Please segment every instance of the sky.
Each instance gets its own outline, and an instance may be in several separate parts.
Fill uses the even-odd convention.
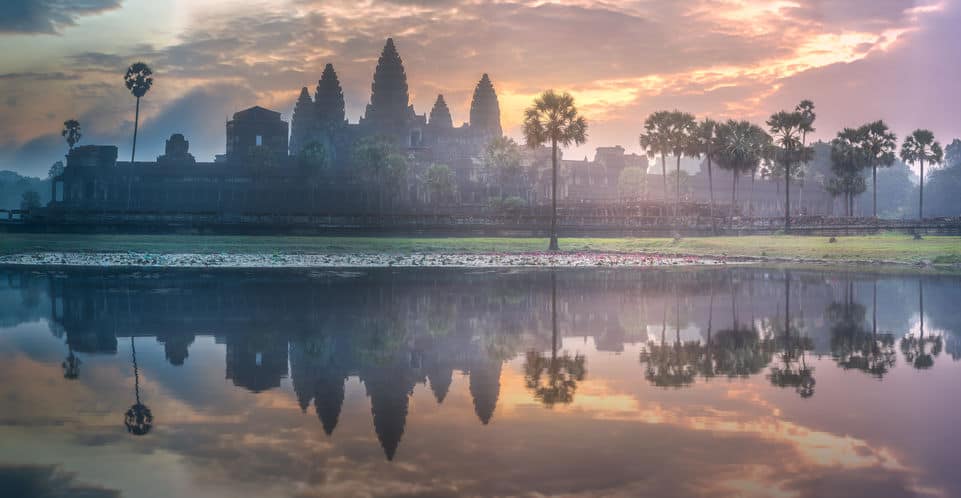
[[[883,118],[901,138],[918,127],[931,129],[943,145],[961,135],[961,99],[957,99],[961,70],[961,0],[673,0],[388,0],[4,0],[0,10],[0,167],[39,177],[67,151],[60,133],[64,119],[77,118],[84,129],[81,144],[115,144],[122,160],[130,155],[135,101],[122,84],[126,66],[141,59],[155,70],[155,86],[142,101],[138,159],[151,159],[162,152],[166,137],[184,132],[198,161],[208,161],[224,149],[224,121],[234,112],[255,105],[276,109],[288,120],[301,87],[314,88],[326,62],[334,64],[344,88],[349,121],[356,122],[368,101],[373,70],[386,37],[393,37],[405,65],[415,111],[427,114],[437,94],[443,93],[457,125],[467,120],[472,89],[483,73],[489,73],[499,97],[505,133],[518,139],[523,110],[539,92],[549,88],[570,92],[589,123],[589,143],[566,150],[566,158],[592,157],[595,147],[619,145],[638,153],[637,137],[645,117],[652,111],[677,108],[701,117],[749,119],[760,124],[774,111],[793,108],[802,98],[815,101],[817,115],[815,139],[831,139],[839,129]]]

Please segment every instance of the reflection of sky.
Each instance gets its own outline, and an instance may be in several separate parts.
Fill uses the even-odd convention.
[[[152,337],[136,338],[142,397],[155,416],[155,430],[141,439],[126,435],[121,415],[134,400],[129,338],[120,338],[116,355],[83,355],[80,379],[64,380],[59,363],[67,352],[63,340],[53,336],[46,321],[29,321],[0,329],[0,441],[0,468],[5,464],[59,464],[80,482],[121,490],[125,496],[191,496],[514,495],[533,493],[574,495],[655,496],[842,496],[957,496],[961,489],[954,467],[960,442],[953,419],[961,405],[956,384],[961,365],[942,354],[931,370],[915,371],[899,356],[897,366],[880,381],[858,372],[840,370],[829,355],[808,354],[818,382],[816,396],[801,400],[793,390],[773,387],[762,373],[748,378],[698,380],[685,389],[659,389],[646,382],[638,358],[643,345],[628,343],[619,354],[598,350],[594,335],[563,337],[560,350],[587,356],[587,378],[579,384],[572,403],[548,409],[535,402],[525,385],[523,356],[509,360],[501,372],[497,408],[489,425],[481,425],[475,414],[467,377],[455,370],[448,397],[439,405],[425,383],[414,386],[403,436],[395,461],[386,463],[372,426],[370,401],[356,376],[347,380],[345,400],[335,433],[327,438],[312,408],[301,414],[289,377],[278,388],[255,394],[235,386],[224,377],[226,347],[209,336],[197,336],[182,367],[166,362],[163,347]],[[697,340],[702,319],[696,312],[682,331],[682,340]],[[900,320],[912,330],[919,326],[916,312]],[[581,330],[591,330],[592,319],[581,316]],[[550,336],[549,323],[530,333]]]

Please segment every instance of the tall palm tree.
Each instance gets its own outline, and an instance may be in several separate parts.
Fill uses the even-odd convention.
[[[808,127],[805,115],[798,111],[789,112],[785,111],[779,111],[771,116],[766,123],[771,131],[774,143],[778,148],[778,162],[782,165],[785,182],[785,232],[790,231],[790,178],[797,173],[797,165],[807,160],[810,156],[807,148],[802,141],[804,130]]]
[[[667,143],[671,153],[676,158],[674,218],[678,216],[679,203],[680,199],[680,169],[681,157],[686,156],[693,157],[697,155],[697,151],[692,145],[692,136],[696,133],[697,123],[694,115],[676,110],[670,112],[669,126],[667,130]]]
[[[552,150],[552,211],[549,250],[554,251],[559,249],[556,230],[557,218],[557,206],[558,146],[580,145],[587,142],[587,122],[584,117],[579,116],[572,96],[566,92],[560,94],[551,89],[543,92],[525,112],[523,128],[527,146],[535,149],[549,142]]]
[[[69,148],[72,152],[73,147],[78,143],[82,136],[80,123],[75,119],[70,119],[65,121],[64,120],[61,136],[65,138]]]
[[[703,155],[707,162],[707,167],[709,183],[710,207],[710,215],[712,219],[712,230],[716,232],[716,225],[714,219],[714,207],[713,176],[713,160],[717,152],[717,131],[718,123],[710,118],[706,118],[697,124],[696,130],[692,136],[692,143],[697,154]]]
[[[943,158],[943,150],[931,131],[924,129],[917,129],[905,139],[902,145],[900,155],[902,160],[908,163],[918,163],[920,167],[919,214],[919,219],[923,219],[923,202],[924,168],[925,163],[932,164],[940,164]]]
[[[136,141],[139,123],[139,114],[140,100],[150,89],[153,82],[152,71],[148,65],[142,62],[137,62],[128,67],[124,77],[125,86],[136,98],[135,124],[131,156],[131,166],[133,166],[135,158]],[[131,200],[131,187],[132,175],[128,175],[128,193],[127,206],[129,210]]]
[[[795,107],[795,111],[801,113],[803,120],[801,135],[801,139],[802,147],[806,147],[806,135],[815,131],[813,125],[816,118],[815,106],[812,100],[804,99]],[[801,173],[799,193],[800,195],[800,202],[803,203],[803,193],[806,180],[805,175],[807,171],[809,158],[805,158],[803,162],[803,168]]]
[[[639,144],[647,153],[650,158],[654,158],[659,154],[661,159],[662,173],[663,195],[664,202],[668,199],[667,189],[666,156],[670,151],[670,146],[668,132],[670,127],[671,115],[670,111],[657,111],[648,116],[644,123],[644,130],[639,137]]]
[[[740,121],[730,120],[722,124],[718,125],[716,130],[718,146],[715,159],[721,168],[732,172],[732,217],[736,208],[736,189],[738,181],[740,175],[753,170],[757,168],[764,156],[769,137],[763,129],[747,121]]]
[[[879,120],[864,125],[859,128],[860,146],[868,165],[872,170],[872,177],[873,217],[877,218],[877,167],[890,167],[894,162],[897,149],[896,136],[883,121]]]

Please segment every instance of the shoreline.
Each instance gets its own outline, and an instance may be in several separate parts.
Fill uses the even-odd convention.
[[[420,253],[322,253],[314,254],[280,253],[168,253],[159,254],[135,252],[50,252],[0,255],[0,266],[23,267],[140,268],[231,268],[246,269],[297,268],[312,269],[335,268],[634,268],[688,266],[719,266],[735,263],[756,262],[749,258],[688,256],[647,253],[583,252],[444,253],[440,252]]]
[[[739,265],[757,265],[831,267],[842,269],[885,269],[950,271],[961,269],[961,265],[909,262],[890,260],[832,260],[820,258],[778,257],[717,256],[647,253],[628,253],[612,251],[544,252],[483,252],[467,253],[445,252],[401,253],[379,252],[298,253],[177,253],[117,252],[68,252],[42,251],[27,253],[0,255],[0,267],[26,268],[135,269],[307,269],[328,269],[449,268],[453,269],[542,268],[624,268],[717,267]]]

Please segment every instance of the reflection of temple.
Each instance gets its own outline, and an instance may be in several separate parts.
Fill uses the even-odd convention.
[[[348,378],[361,380],[370,399],[374,427],[387,456],[392,458],[404,436],[411,393],[417,384],[427,385],[438,404],[450,397],[454,375],[464,375],[474,417],[481,423],[496,423],[503,363],[528,351],[549,352],[552,346],[551,279],[547,272],[469,272],[444,270],[393,271],[370,270],[356,273],[254,272],[237,273],[167,272],[146,276],[134,273],[69,270],[69,277],[7,270],[0,289],[13,289],[26,305],[0,307],[0,322],[51,320],[51,330],[62,332],[68,348],[89,367],[88,354],[118,354],[118,338],[151,337],[162,344],[163,354],[172,366],[198,361],[188,353],[197,336],[212,336],[225,347],[225,376],[240,388],[256,392],[273,389],[289,374],[299,407],[313,411],[326,434],[336,431]],[[625,344],[643,344],[649,354],[637,371],[650,367],[654,385],[683,386],[711,377],[768,376],[771,382],[805,395],[813,392],[812,356],[834,357],[839,366],[879,377],[895,365],[909,365],[922,354],[933,355],[934,339],[956,357],[959,330],[953,312],[961,287],[949,277],[925,276],[925,342],[904,339],[918,313],[919,287],[914,280],[905,285],[900,278],[769,270],[743,267],[696,270],[557,272],[558,345],[563,349],[564,339],[593,337],[599,351],[623,351]],[[49,313],[41,314],[40,303],[49,303]]]

